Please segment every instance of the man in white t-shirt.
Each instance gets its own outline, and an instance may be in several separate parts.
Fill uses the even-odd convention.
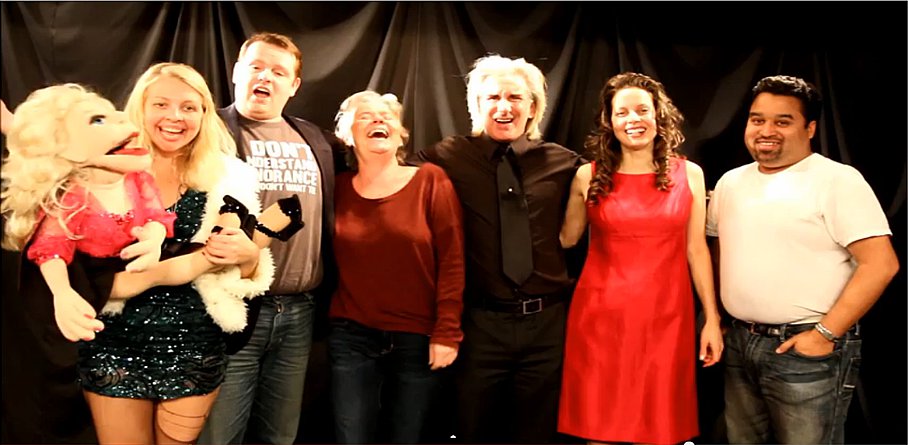
[[[721,301],[733,320],[726,336],[725,414],[729,443],[843,443],[845,419],[858,373],[861,343],[857,321],[871,308],[900,267],[890,242],[891,230],[873,190],[857,170],[810,151],[823,101],[815,87],[801,79],[787,76],[773,76],[762,79],[755,85],[744,140],[755,162],[732,170],[721,177],[710,201],[706,233],[718,238]]]

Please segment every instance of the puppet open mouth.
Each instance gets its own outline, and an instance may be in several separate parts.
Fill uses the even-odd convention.
[[[129,137],[125,139],[119,144],[107,152],[106,155],[132,155],[143,156],[148,154],[148,150],[140,147],[127,147],[127,145],[134,141],[138,137],[138,133],[134,132]]]

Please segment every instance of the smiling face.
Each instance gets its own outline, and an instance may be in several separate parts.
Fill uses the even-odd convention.
[[[203,112],[202,96],[190,86],[175,77],[167,76],[162,76],[147,88],[143,107],[144,115],[144,129],[159,155],[173,155],[180,154],[196,137],[199,133]]]
[[[657,132],[656,114],[652,94],[640,88],[630,87],[616,91],[612,101],[611,124],[616,138],[624,150],[641,150],[645,149],[652,150]]]
[[[67,149],[61,153],[62,157],[82,165],[91,166],[122,173],[145,170],[150,167],[151,159],[148,150],[138,147],[136,141],[138,134],[137,128],[128,120],[125,114],[119,111],[107,100],[94,96],[90,96],[74,104],[64,117],[62,124],[67,136]]]
[[[388,104],[381,100],[373,98],[366,98],[357,104],[351,131],[354,143],[354,148],[357,158],[361,159],[375,156],[396,156],[397,150],[403,145],[402,132],[402,125],[400,118]]]
[[[302,80],[296,75],[296,58],[290,51],[268,43],[257,41],[248,46],[234,67],[233,80],[235,87],[235,101],[237,109],[244,117],[259,121],[274,121],[280,119],[281,114],[290,97],[294,96]]]
[[[760,172],[769,173],[783,170],[810,155],[810,139],[815,135],[816,121],[806,122],[801,101],[797,97],[765,93],[759,93],[752,103],[745,132],[745,143],[750,154],[759,165]]]
[[[536,107],[525,81],[520,75],[510,74],[512,75],[491,76],[485,79],[478,88],[479,112],[484,119],[484,133],[495,141],[507,143],[515,140],[522,136],[527,130],[528,121],[535,117]]]

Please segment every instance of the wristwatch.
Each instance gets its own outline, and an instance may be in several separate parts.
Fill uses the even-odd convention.
[[[827,341],[833,342],[838,339],[832,332],[821,323],[817,322],[815,326],[815,330],[819,332]]]

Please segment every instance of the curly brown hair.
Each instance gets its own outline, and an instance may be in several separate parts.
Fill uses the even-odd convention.
[[[653,162],[656,168],[655,187],[664,191],[670,187],[670,178],[668,174],[670,157],[682,157],[676,149],[683,143],[684,137],[680,128],[684,118],[667,95],[664,86],[659,82],[643,74],[629,72],[615,75],[606,82],[600,94],[600,110],[595,120],[596,127],[586,140],[585,148],[596,166],[594,174],[589,184],[588,202],[595,204],[599,198],[607,196],[613,187],[613,176],[620,166],[622,159],[622,151],[611,124],[613,100],[618,91],[627,88],[638,88],[648,92],[653,98],[656,116],[657,135],[654,141]]]

